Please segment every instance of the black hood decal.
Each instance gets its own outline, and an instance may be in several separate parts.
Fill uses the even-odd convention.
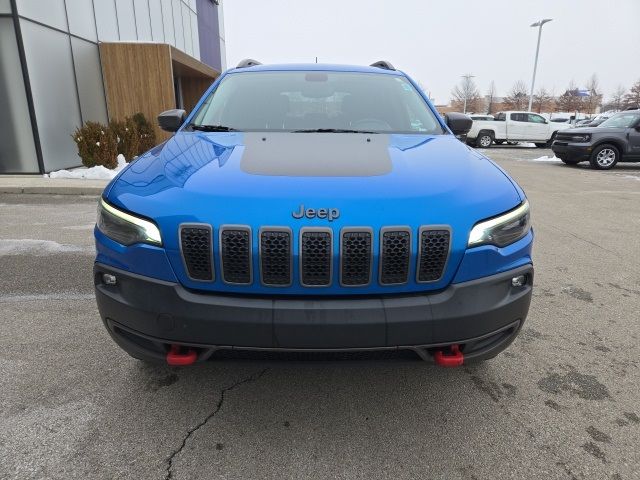
[[[392,164],[389,154],[389,134],[331,133],[248,132],[243,135],[245,147],[240,166],[245,173],[257,175],[313,177],[360,177],[386,175],[392,171]]]

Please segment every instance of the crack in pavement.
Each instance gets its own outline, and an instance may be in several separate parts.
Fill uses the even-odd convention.
[[[188,430],[187,434],[185,435],[179,448],[172,452],[166,461],[167,463],[166,473],[164,479],[169,480],[173,477],[173,462],[175,457],[182,452],[185,447],[188,440],[193,434],[208,423],[221,409],[224,403],[226,393],[246,383],[254,382],[260,379],[268,370],[268,367],[247,377],[221,390],[219,399],[215,409],[202,421],[194,427]]]

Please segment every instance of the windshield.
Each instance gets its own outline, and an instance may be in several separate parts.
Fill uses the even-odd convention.
[[[617,114],[606,120],[599,125],[600,127],[619,128],[629,128],[633,126],[640,118],[640,113],[636,112],[622,112]]]
[[[230,74],[223,79],[217,88],[205,101],[193,119],[192,128],[247,131],[352,131],[374,133],[405,133],[438,134],[445,133],[435,116],[410,82],[402,76],[368,73],[309,71],[251,72]]]

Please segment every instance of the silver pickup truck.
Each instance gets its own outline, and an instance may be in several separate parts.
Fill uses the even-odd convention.
[[[482,148],[489,148],[493,143],[500,144],[507,142],[533,142],[539,148],[549,147],[553,141],[557,132],[570,127],[569,124],[550,122],[542,116],[536,113],[521,111],[507,111],[497,113],[493,120],[474,120],[471,130],[467,133],[467,142],[471,145]]]

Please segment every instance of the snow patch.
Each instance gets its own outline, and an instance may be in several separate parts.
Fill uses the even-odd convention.
[[[112,180],[127,164],[127,163],[123,155],[119,154],[117,157],[117,166],[113,169],[109,169],[103,166],[96,166],[89,168],[83,167],[71,170],[61,170],[52,172],[49,174],[44,174],[44,177],[54,179],[62,178],[75,179],[98,180]]]
[[[558,158],[554,156],[544,156],[533,159],[522,159],[526,161],[541,162],[560,162],[562,161]]]
[[[622,178],[632,179],[638,181],[640,181],[640,176],[628,175],[621,175]]]
[[[56,253],[83,252],[85,248],[78,246],[65,244],[61,244],[57,242],[47,240],[25,239],[0,239],[0,256],[15,255],[22,255],[26,254],[36,256],[43,256]]]

